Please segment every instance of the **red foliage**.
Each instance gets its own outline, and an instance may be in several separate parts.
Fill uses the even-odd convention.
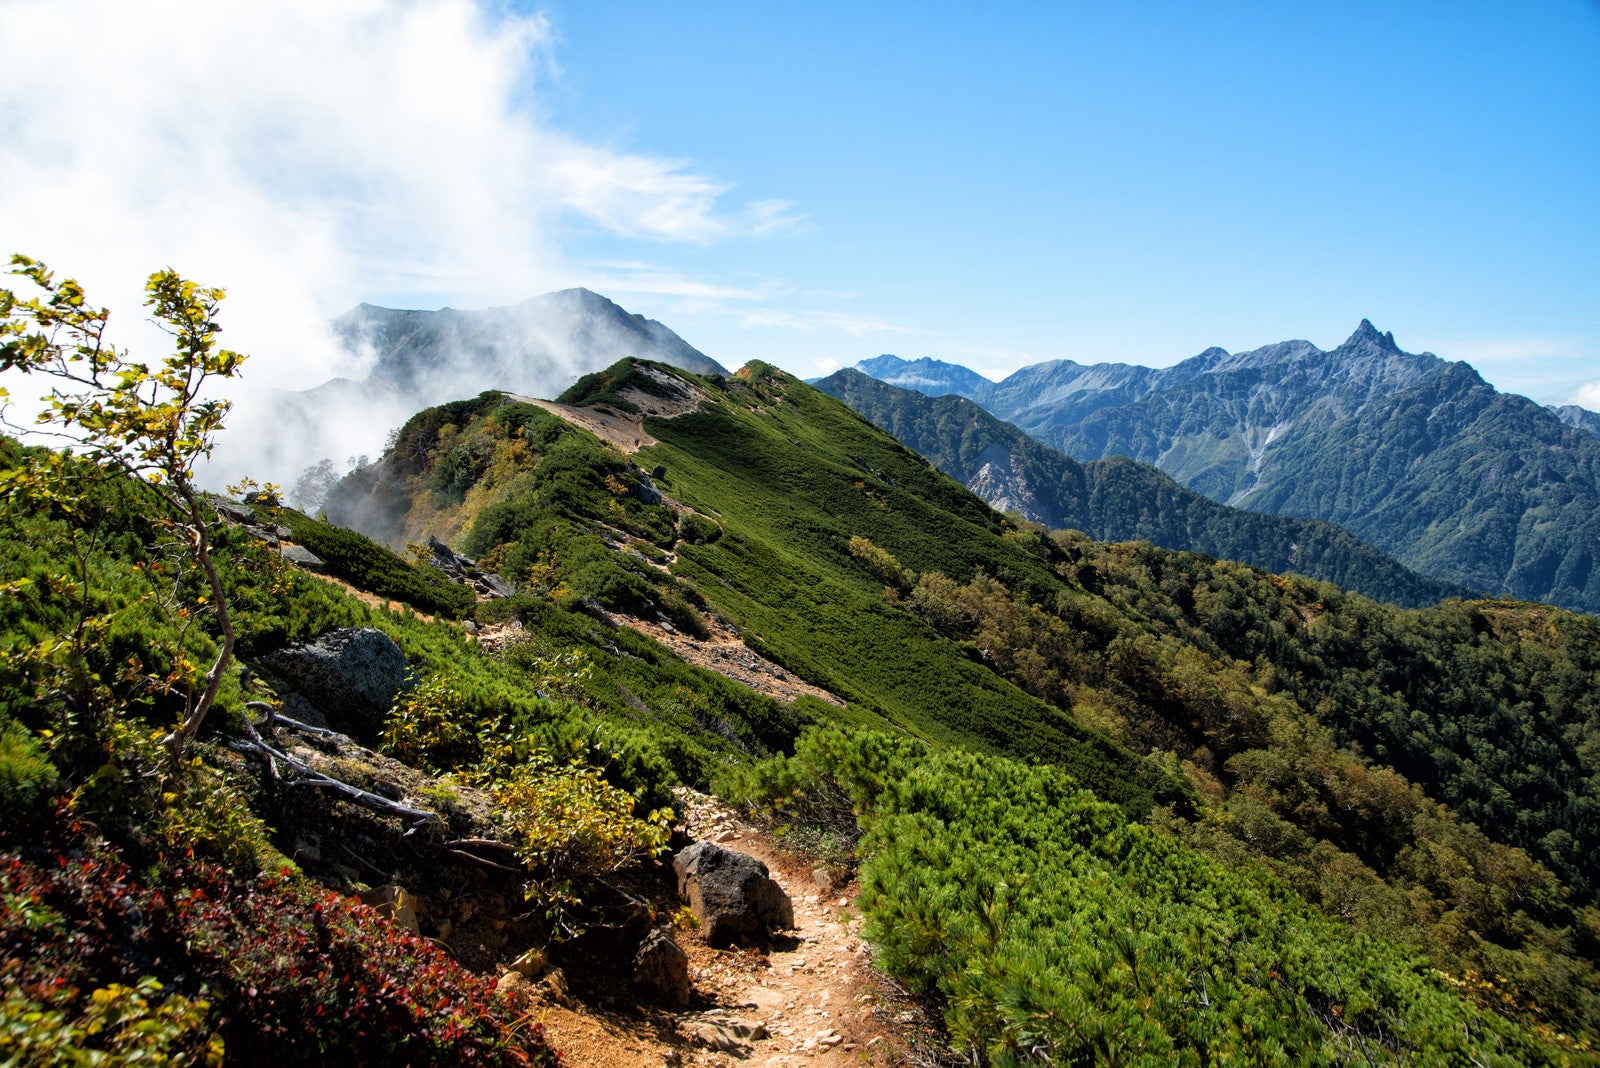
[[[0,829],[0,986],[74,1015],[94,989],[154,975],[169,992],[208,999],[211,1027],[224,1038],[230,1064],[386,1063],[420,1065],[559,1065],[537,1024],[520,1022],[485,980],[463,969],[438,948],[395,927],[358,902],[278,876],[243,881],[212,865],[194,864],[163,872],[160,887],[139,879],[114,846],[80,823],[41,820],[37,826]]]

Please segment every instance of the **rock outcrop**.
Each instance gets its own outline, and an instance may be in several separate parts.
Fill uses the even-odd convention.
[[[728,850],[710,841],[700,841],[679,852],[673,861],[679,893],[700,923],[708,944],[724,945],[737,940],[761,939],[776,930],[793,929],[794,919],[792,902],[761,861],[744,853]]]
[[[408,686],[408,664],[402,651],[385,633],[372,628],[346,628],[330,631],[309,642],[289,646],[258,659],[259,669],[281,681],[280,694],[298,694],[321,711],[331,726],[359,737],[370,737],[376,733],[398,694]]]
[[[651,931],[637,951],[634,958],[634,986],[648,997],[680,1010],[688,1007],[691,993],[688,956],[666,931],[657,929]]]

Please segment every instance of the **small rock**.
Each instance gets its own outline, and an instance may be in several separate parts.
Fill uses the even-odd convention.
[[[389,884],[363,892],[359,896],[360,900],[374,908],[377,912],[413,934],[420,934],[415,908],[416,898],[400,887]]]
[[[832,884],[832,877],[828,870],[824,867],[820,867],[812,871],[812,880],[816,886],[826,889],[831,888]]]
[[[569,991],[568,984],[562,968],[552,968],[543,975],[539,982],[539,987],[559,1002],[565,1002]]]
[[[291,851],[291,858],[299,862],[317,863],[321,861],[322,857],[320,836],[314,832],[306,831],[296,836]]]
[[[510,966],[510,970],[530,979],[535,978],[542,973],[547,966],[547,959],[544,953],[536,948],[530,948],[516,959]]]
[[[515,971],[508,971],[501,975],[496,984],[496,992],[511,1002],[513,1008],[520,1010],[526,1008],[532,1000],[533,983],[524,975]]]
[[[633,984],[674,1008],[680,1009],[688,1007],[691,992],[687,954],[663,929],[655,929],[649,934],[635,953]]]

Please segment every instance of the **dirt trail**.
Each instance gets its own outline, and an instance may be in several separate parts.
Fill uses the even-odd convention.
[[[859,938],[860,920],[850,901],[856,887],[822,885],[822,875],[782,853],[768,837],[742,821],[725,805],[703,795],[689,795],[688,832],[697,839],[707,838],[761,859],[793,901],[796,929],[764,949],[711,949],[696,933],[679,930],[677,937],[689,956],[694,998],[690,1009],[681,1013],[643,1009],[637,1014],[600,1013],[577,1003],[549,1005],[535,1013],[568,1064],[585,1068],[655,1068],[662,1065],[761,1065],[773,1068],[915,1064],[920,1060],[907,1046],[907,1027],[920,1018],[909,1003],[891,1004],[894,994],[871,966],[870,947]]]
[[[587,430],[616,447],[625,454],[631,454],[640,448],[657,444],[657,440],[643,430],[641,419],[607,409],[603,411],[597,408],[578,407],[517,395],[509,395],[512,400],[537,406],[566,421]]]
[[[715,672],[780,701],[791,702],[802,696],[809,696],[843,708],[847,702],[831,692],[809,683],[750,649],[738,635],[711,617],[706,620],[708,635],[704,640],[694,638],[661,623],[623,614],[613,614],[609,617],[614,624],[628,627],[649,637],[688,663]]]

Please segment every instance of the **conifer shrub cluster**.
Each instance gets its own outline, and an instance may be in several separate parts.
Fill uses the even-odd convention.
[[[1258,866],[1223,865],[1102,803],[1059,769],[955,750],[928,751],[897,737],[821,728],[801,736],[795,757],[760,764],[735,787],[744,797],[791,809],[804,792],[849,799],[863,827],[862,905],[880,965],[941,1006],[952,1044],[975,1063],[1146,1064],[1377,1062],[1551,1064],[1589,1061],[1583,1042],[1560,1035],[1524,1005],[1479,1005],[1461,993],[1469,980],[1447,975],[1410,950],[1356,933],[1314,910]]]
[[[477,597],[470,587],[454,581],[437,568],[426,564],[413,564],[356,531],[313,520],[291,510],[283,510],[278,519],[292,530],[294,540],[322,559],[329,573],[377,596],[399,600],[420,611],[456,619],[470,615]]]

